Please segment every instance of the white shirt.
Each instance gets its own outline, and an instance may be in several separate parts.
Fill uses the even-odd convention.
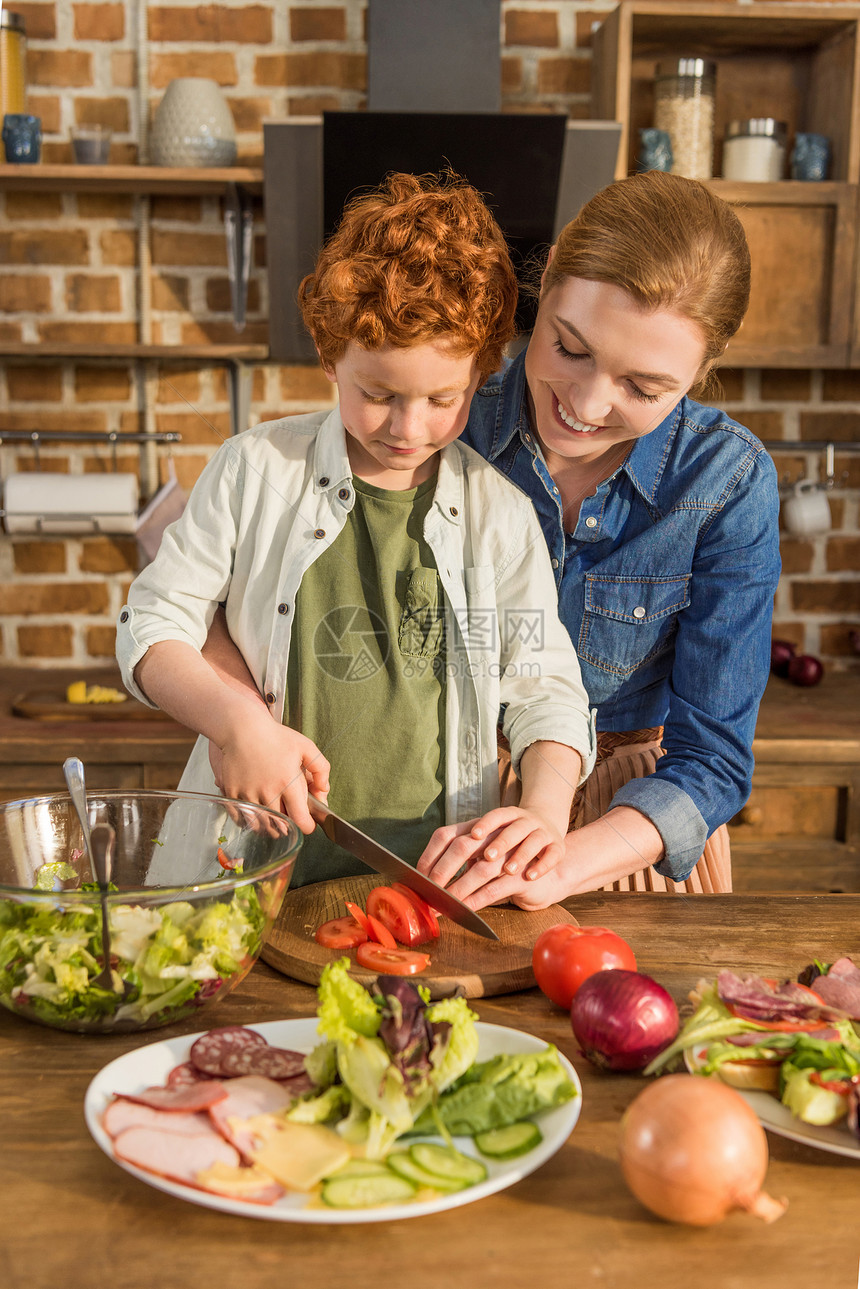
[[[544,538],[530,500],[471,449],[456,441],[440,453],[437,486],[423,532],[435,558],[446,601],[446,819],[455,823],[480,815],[499,803],[496,729],[500,711],[515,770],[525,749],[537,740],[552,740],[577,749],[583,760],[582,782],[594,765],[594,725],[575,652],[558,614],[555,583]],[[133,679],[134,669],[152,643],[178,639],[200,651],[219,603],[225,603],[227,626],[275,720],[282,716],[296,594],[304,572],[339,534],[355,501],[343,423],[337,409],[262,424],[224,443],[203,470],[181,518],[165,531],[156,559],[136,577],[118,621],[117,655],[128,692],[149,703]],[[183,773],[180,788],[212,793],[217,790],[208,760],[208,742],[201,736]],[[383,734],[385,713],[380,713],[371,736]]]

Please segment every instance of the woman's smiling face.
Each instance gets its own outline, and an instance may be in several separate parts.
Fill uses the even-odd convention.
[[[593,461],[610,448],[646,435],[666,417],[703,372],[706,342],[698,325],[672,309],[645,310],[623,288],[599,281],[565,278],[543,294],[525,362],[533,426],[548,457]]]

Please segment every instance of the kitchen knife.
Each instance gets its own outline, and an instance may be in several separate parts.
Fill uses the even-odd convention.
[[[436,910],[470,931],[492,940],[499,940],[498,936],[485,920],[458,899],[419,872],[408,863],[336,814],[323,802],[309,794],[308,803],[311,815],[329,839],[358,858],[374,871],[389,879],[398,881],[420,896]]]

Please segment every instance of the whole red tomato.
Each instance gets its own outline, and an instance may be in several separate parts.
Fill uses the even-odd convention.
[[[559,1006],[569,1009],[573,998],[583,981],[597,971],[617,968],[636,971],[636,961],[632,949],[623,939],[607,928],[595,926],[578,926],[570,924],[559,924],[548,929],[540,935],[534,946],[532,961],[536,982],[544,994]]]

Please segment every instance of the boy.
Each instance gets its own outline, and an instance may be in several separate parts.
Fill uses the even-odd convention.
[[[474,452],[457,444],[476,388],[497,365],[512,333],[517,287],[504,238],[479,195],[466,183],[392,175],[379,191],[353,200],[299,291],[303,315],[340,400],[337,410],[265,423],[224,444],[203,471],[181,519],[167,530],[155,561],[138,576],[119,617],[117,652],[129,692],[165,710],[201,735],[179,786],[283,808],[306,835],[314,832],[306,794],[331,795],[331,807],[414,864],[430,840],[469,829],[489,839],[485,860],[540,876],[560,860],[572,794],[593,762],[593,732],[576,656],[558,617],[554,578],[532,504]],[[302,844],[294,885],[367,870],[316,833]],[[523,791],[519,807],[499,809],[496,730],[500,710]],[[224,603],[227,629],[244,662],[233,675],[201,652],[219,603]],[[207,759],[211,740],[218,781]]]

